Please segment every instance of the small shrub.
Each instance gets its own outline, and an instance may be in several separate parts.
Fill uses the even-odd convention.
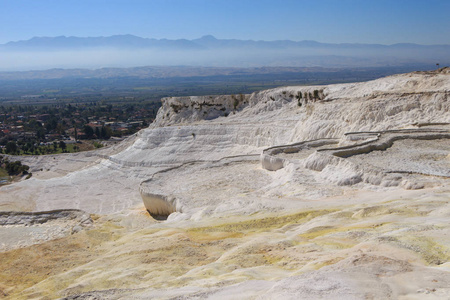
[[[95,141],[93,144],[95,148],[102,148],[103,146],[104,145],[100,143]]]
[[[173,109],[176,114],[177,112],[178,114],[179,110],[180,107],[174,104],[170,104],[170,107]]]
[[[314,90],[313,93],[314,99],[319,99],[319,91],[318,90]]]
[[[239,104],[239,100],[236,98],[234,98],[234,101],[233,106],[235,111],[236,109],[237,108]]]

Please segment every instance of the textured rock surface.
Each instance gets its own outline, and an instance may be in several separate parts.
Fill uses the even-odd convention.
[[[58,209],[80,209],[93,214],[88,226],[78,219],[59,218],[40,224],[27,221],[30,215],[23,215],[15,225],[1,225],[0,240],[15,238],[13,246],[0,251],[0,295],[8,299],[54,298],[83,299],[213,298],[294,299],[445,299],[450,297],[450,220],[449,139],[441,137],[397,139],[381,150],[365,151],[365,146],[383,144],[386,138],[420,130],[425,134],[447,134],[450,121],[450,70],[444,69],[437,72],[402,74],[369,82],[313,87],[284,87],[248,95],[166,98],[154,124],[112,148],[80,154],[22,158],[33,168],[33,178],[0,188],[0,211],[38,211]],[[158,215],[176,210],[164,222],[156,221],[145,211],[141,196],[152,195],[173,206],[168,208],[154,208]],[[41,238],[27,244],[29,232],[39,234]],[[151,198],[146,204],[147,208],[155,207]]]
[[[0,212],[0,251],[4,251],[24,247],[54,239],[63,237],[80,231],[91,226],[93,222],[89,214],[78,210],[58,210],[52,211],[31,213],[23,212]]]

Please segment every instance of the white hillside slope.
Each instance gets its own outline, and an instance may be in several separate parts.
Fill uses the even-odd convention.
[[[36,242],[19,243],[8,237],[16,244],[5,244],[2,248],[11,250],[0,254],[0,268],[9,270],[8,277],[0,277],[0,292],[11,297],[88,299],[92,298],[121,299],[175,298],[314,299],[448,299],[450,295],[450,68],[431,72],[421,72],[391,76],[368,82],[323,86],[285,87],[244,95],[165,98],[154,124],[115,147],[74,155],[20,158],[32,167],[33,178],[0,188],[0,211],[45,211],[57,209],[79,209],[93,214],[93,224],[74,227],[72,236],[64,220],[48,228],[65,228],[59,233],[49,232],[46,237],[44,229],[4,223],[0,233],[7,237],[11,228]],[[15,276],[14,262],[35,265],[42,261],[52,268],[51,272],[43,267],[36,270],[36,278]],[[61,243],[67,243],[75,254],[65,258],[64,268],[57,264]],[[166,221],[157,222],[144,212],[144,206],[155,217],[168,217]],[[27,256],[27,250],[41,254]]]

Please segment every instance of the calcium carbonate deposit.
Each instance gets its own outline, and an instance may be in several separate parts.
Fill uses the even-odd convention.
[[[8,299],[180,299],[450,299],[450,68],[435,71],[396,75],[368,82],[320,86],[284,87],[243,95],[164,98],[154,124],[117,145],[90,152],[33,157],[16,157],[31,167],[34,177],[0,188],[0,297]]]

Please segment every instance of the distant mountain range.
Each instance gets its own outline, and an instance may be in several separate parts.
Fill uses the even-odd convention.
[[[263,41],[228,39],[218,39],[210,35],[191,40],[183,39],[176,40],[144,38],[131,35],[115,35],[108,37],[35,37],[28,40],[11,42],[0,44],[0,71],[15,71],[38,70],[57,68],[123,68],[145,66],[187,66],[220,67],[278,67],[282,66],[301,67],[347,68],[401,66],[423,64],[434,66],[438,63],[442,66],[450,65],[450,45],[423,45],[403,43],[390,45],[372,44],[354,44],[348,43],[336,44],[313,41],[293,41],[289,40]]]
[[[75,49],[86,48],[97,48],[102,47],[131,49],[132,48],[148,48],[182,50],[189,50],[222,49],[226,48],[231,49],[271,49],[278,50],[282,49],[303,48],[347,49],[443,49],[450,50],[450,45],[423,45],[408,43],[400,43],[391,45],[373,44],[343,43],[339,44],[325,43],[310,40],[298,41],[287,40],[265,41],[244,40],[232,39],[218,39],[211,35],[206,35],[200,38],[191,40],[183,39],[172,40],[164,39],[144,38],[132,35],[116,35],[107,37],[72,37],[61,36],[55,37],[34,37],[28,40],[18,41],[12,41],[5,44],[0,44],[0,49],[21,50],[37,49],[48,50]]]

